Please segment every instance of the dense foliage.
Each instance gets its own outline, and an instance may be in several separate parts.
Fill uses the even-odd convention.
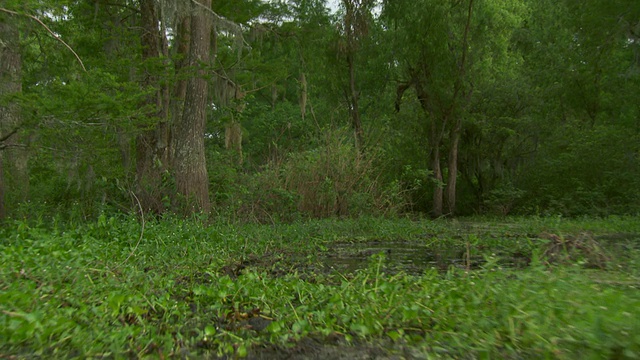
[[[588,358],[631,359],[640,357],[640,221],[640,2],[633,0],[0,0],[0,358],[251,358],[259,359],[448,358],[563,359]]]
[[[130,218],[101,216],[96,221],[80,225],[63,222],[47,225],[13,221],[11,229],[2,230],[0,244],[0,358],[229,358],[222,356],[280,359],[304,357],[346,359],[365,354],[369,358],[460,358],[551,359],[600,358],[632,359],[640,355],[640,290],[640,249],[637,244],[640,224],[636,218],[610,218],[605,221],[568,221],[557,218],[536,218],[499,222],[418,221],[363,218],[356,220],[319,220],[278,226],[215,224],[174,219],[142,224]],[[337,250],[352,245],[358,252],[376,242],[400,240],[422,247],[426,253],[438,255],[446,248],[465,248],[474,263],[421,263],[417,273],[396,268],[383,251],[364,258],[357,269],[342,268]],[[502,261],[516,256],[531,262],[521,269]],[[597,238],[600,247],[579,247],[578,238],[584,244]],[[562,244],[561,252],[549,251]]]
[[[420,211],[436,216],[455,214],[609,215],[638,213],[640,201],[640,3],[633,0],[561,0],[372,1],[344,0],[331,8],[323,0],[235,1],[226,0],[181,2],[141,0],[79,0],[7,1],[0,2],[0,79],[0,168],[0,216],[13,218],[61,212],[88,219],[104,211],[185,214],[201,211],[229,219],[266,222],[313,217],[349,216]],[[207,44],[193,40],[209,30],[214,34]]]

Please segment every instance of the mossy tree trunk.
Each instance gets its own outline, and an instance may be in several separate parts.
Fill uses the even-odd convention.
[[[162,175],[168,167],[169,144],[168,117],[168,93],[167,86],[160,83],[166,57],[166,42],[165,35],[161,32],[159,12],[158,6],[154,0],[140,0],[142,27],[142,58],[144,62],[142,78],[142,85],[147,88],[156,88],[148,97],[143,105],[147,106],[150,110],[147,115],[153,123],[136,137],[136,189],[142,208],[146,211],[161,213],[165,210],[162,199],[164,195],[162,187]]]
[[[178,22],[175,41],[174,51],[171,55],[174,59],[174,72],[176,75],[176,81],[173,87],[170,104],[171,114],[171,123],[170,132],[175,135],[171,139],[169,151],[169,155],[170,167],[173,168],[175,161],[175,155],[176,141],[175,136],[176,132],[176,126],[182,123],[182,118],[187,89],[188,58],[190,45],[190,40],[191,16],[185,16]]]
[[[206,164],[204,140],[205,136],[206,113],[208,98],[208,82],[206,78],[207,72],[205,66],[210,58],[212,20],[206,10],[211,8],[211,0],[196,0],[197,4],[192,3],[192,11],[190,29],[190,46],[188,58],[188,65],[193,71],[193,75],[187,80],[184,107],[179,123],[175,124],[175,148],[174,171],[177,190],[183,201],[182,206],[185,213],[206,212],[210,211],[210,202],[208,190],[208,176]]]

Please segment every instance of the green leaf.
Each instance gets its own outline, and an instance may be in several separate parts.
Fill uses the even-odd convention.
[[[246,357],[248,353],[246,345],[242,344],[237,348],[236,355],[241,358],[242,358]]]
[[[215,327],[211,325],[207,325],[205,328],[205,335],[208,336],[214,336],[217,332],[216,328]]]

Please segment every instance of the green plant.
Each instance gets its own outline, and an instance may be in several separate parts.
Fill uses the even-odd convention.
[[[284,356],[291,346],[303,347],[316,340],[305,352],[328,346],[339,352],[355,350],[420,357],[558,358],[636,356],[640,351],[638,316],[638,251],[628,242],[599,242],[610,251],[624,251],[625,261],[612,263],[606,270],[585,268],[578,257],[564,264],[544,264],[546,244],[527,233],[547,227],[569,232],[588,227],[596,235],[637,229],[637,219],[577,220],[535,218],[511,219],[508,223],[492,221],[436,221],[374,218],[314,220],[266,225],[213,222],[197,218],[185,220],[169,216],[140,223],[136,218],[103,214],[96,221],[84,223],[46,222],[35,224],[16,219],[0,232],[0,349],[0,355],[7,357],[33,355],[51,358],[86,357],[160,357],[251,356],[268,350]],[[363,267],[353,272],[326,271],[321,265],[336,243],[352,242],[356,248],[365,248],[369,242],[396,241],[400,239],[424,244],[428,239],[428,251],[469,246],[467,250],[474,260],[480,254],[485,260],[481,267],[450,267],[443,272],[426,265],[423,272],[411,275],[393,266],[391,253],[372,253]],[[500,259],[517,251],[531,254],[530,267],[506,268]],[[576,244],[588,244],[587,239],[576,238]]]

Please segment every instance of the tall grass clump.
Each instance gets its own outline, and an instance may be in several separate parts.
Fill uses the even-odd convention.
[[[219,165],[211,173],[211,187],[215,195],[214,202],[219,215],[225,216],[237,221],[264,223],[291,222],[302,219],[315,218],[396,215],[408,208],[406,194],[397,181],[386,185],[382,180],[380,170],[376,165],[379,160],[377,150],[373,148],[360,151],[355,148],[352,134],[346,129],[333,129],[325,132],[324,138],[311,150],[274,157],[257,171],[242,170],[235,165]],[[229,161],[223,154],[215,154],[217,158],[216,162],[223,164]]]
[[[335,216],[349,216],[367,214],[394,214],[402,210],[405,204],[400,191],[392,186],[385,186],[380,180],[375,164],[377,160],[377,152],[366,149],[361,151],[355,148],[353,139],[349,132],[343,129],[327,131],[324,141],[317,148],[292,155],[279,166],[285,188],[299,196],[297,207],[299,211],[312,217],[319,218]]]

